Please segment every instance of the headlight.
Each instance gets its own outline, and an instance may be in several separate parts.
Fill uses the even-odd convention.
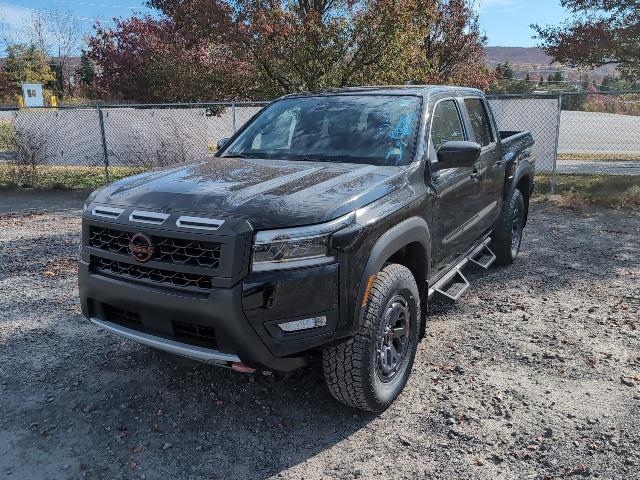
[[[260,271],[299,267],[324,264],[335,261],[335,257],[329,254],[329,241],[331,234],[345,227],[354,221],[355,215],[351,213],[332,221],[322,224],[303,227],[258,232],[255,237],[253,248],[253,271]]]

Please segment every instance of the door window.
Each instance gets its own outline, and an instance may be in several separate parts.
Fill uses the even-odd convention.
[[[462,124],[457,104],[454,100],[445,100],[437,103],[434,110],[431,129],[429,147],[429,158],[433,161],[437,160],[437,150],[445,143],[449,141],[461,141],[465,140],[464,130]]]
[[[476,142],[484,147],[490,144],[494,141],[491,126],[485,104],[480,98],[466,98],[464,102],[467,109]]]

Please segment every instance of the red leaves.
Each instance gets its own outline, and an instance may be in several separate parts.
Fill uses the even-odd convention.
[[[639,24],[637,12],[640,8],[640,1],[632,0],[621,2],[614,2],[607,0],[564,0],[562,4],[573,10],[574,16],[572,20],[559,26],[533,26],[537,33],[543,49],[558,62],[570,65],[591,68],[613,63],[618,65],[618,69],[625,78],[634,79],[640,72],[640,59],[637,54]]]
[[[480,32],[476,14],[468,0],[369,0],[362,2],[347,0],[295,0],[289,3],[266,0],[151,0],[151,5],[161,10],[165,17],[158,19],[149,16],[117,21],[112,31],[99,26],[89,42],[89,54],[100,70],[99,84],[107,95],[139,101],[187,101],[269,97],[302,90],[314,90],[358,84],[399,84],[407,82],[469,85],[487,89],[495,74],[485,67],[483,48],[486,39]]]

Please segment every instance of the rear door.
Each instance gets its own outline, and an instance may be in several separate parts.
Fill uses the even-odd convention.
[[[504,167],[502,163],[497,135],[484,98],[477,96],[463,98],[469,126],[469,132],[472,140],[480,144],[482,148],[481,154],[476,164],[477,172],[482,187],[479,202],[478,216],[475,233],[479,237],[492,227],[500,212],[502,205],[502,196],[504,184]]]
[[[432,236],[432,264],[434,268],[433,276],[437,276],[439,271],[446,270],[466,253],[474,239],[474,234],[469,229],[478,211],[478,203],[481,192],[481,185],[474,172],[474,168],[454,168],[437,171],[432,167],[431,185],[436,194],[433,211]],[[433,111],[429,133],[429,160],[434,167],[437,165],[437,149],[448,141],[458,141],[470,139],[462,116],[464,105],[457,98],[444,98],[436,102]]]

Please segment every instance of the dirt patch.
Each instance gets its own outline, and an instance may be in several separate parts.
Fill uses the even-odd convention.
[[[456,306],[434,305],[408,386],[396,403],[380,416],[364,414],[338,404],[329,396],[317,366],[290,374],[248,377],[150,350],[99,331],[80,316],[73,262],[78,248],[80,223],[77,210],[29,216],[3,217],[0,238],[0,473],[8,478],[210,478],[214,479],[429,478],[640,478],[640,434],[637,423],[640,413],[640,220],[637,211],[617,211],[594,207],[585,212],[538,204],[532,208],[521,257],[513,267],[468,273],[473,286]]]

